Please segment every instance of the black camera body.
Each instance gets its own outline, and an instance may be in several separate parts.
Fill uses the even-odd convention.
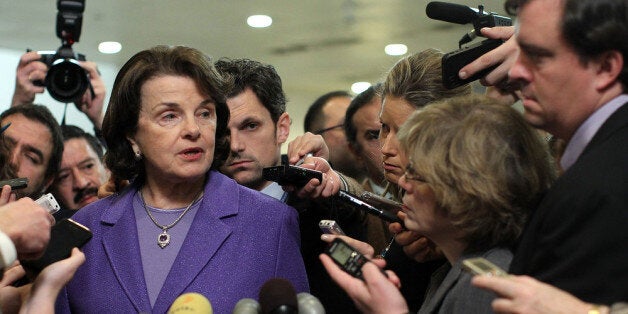
[[[80,65],[78,61],[85,61],[85,55],[75,53],[71,47],[74,43],[79,41],[82,23],[82,15],[85,5],[83,0],[58,0],[57,5],[58,11],[57,15],[56,34],[61,39],[62,44],[57,51],[44,51],[38,52],[41,56],[41,61],[48,66],[48,71],[44,82],[38,82],[38,85],[45,86],[51,96],[55,99],[61,102],[67,103],[75,101],[81,98],[90,85],[90,81],[86,71]]]
[[[459,71],[465,66],[478,58],[484,54],[500,46],[503,42],[502,40],[494,39],[487,39],[482,41],[449,53],[445,54],[442,59],[442,76],[443,84],[446,88],[451,89],[476,80],[484,76],[498,66],[492,66],[474,74],[474,75],[465,79],[461,79],[458,75]]]
[[[462,5],[437,1],[430,2],[426,8],[426,13],[430,18],[458,24],[473,24],[473,30],[463,36],[459,43],[459,49],[455,51],[445,54],[442,60],[442,76],[443,84],[446,88],[451,89],[481,78],[497,66],[494,66],[483,70],[470,77],[463,80],[459,78],[458,74],[461,68],[462,68],[487,52],[496,48],[504,42],[498,39],[488,39],[465,46],[464,45],[470,42],[478,36],[481,36],[481,29],[485,27],[508,26],[512,26],[512,20],[508,17],[502,16],[492,12],[485,11],[483,5],[479,5],[477,9]]]
[[[85,55],[79,54],[75,54],[71,48],[62,46],[56,51],[38,51],[41,57],[40,61],[44,63],[48,66],[48,71],[44,82],[36,82],[36,85],[45,86],[51,96],[56,100],[66,103],[72,102],[81,98],[89,86],[90,82],[86,72],[80,65],[78,61],[86,61]]]

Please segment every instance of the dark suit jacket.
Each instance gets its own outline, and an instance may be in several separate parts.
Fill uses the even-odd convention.
[[[453,266],[447,263],[434,272],[425,300],[418,314],[443,313],[477,314],[486,313],[493,313],[491,303],[495,298],[495,294],[491,292],[472,286],[471,281],[472,275],[462,269],[462,261],[467,258],[482,257],[488,260],[502,269],[507,269],[512,258],[512,254],[508,249],[495,248],[485,252],[472,254],[463,254],[460,258]]]
[[[550,190],[532,216],[514,256],[510,271],[516,274],[526,274],[565,290],[588,302],[609,304],[615,301],[628,300],[628,105],[625,104],[607,120],[593,138],[575,164],[562,175]]]
[[[318,225],[319,221],[324,219],[335,220],[348,236],[362,241],[366,241],[366,224],[367,214],[357,209],[348,207],[332,198],[321,198],[313,200],[307,199],[300,199],[291,194],[288,198],[287,204],[295,208],[299,213],[299,224],[301,235],[301,250],[310,286],[310,292],[321,301],[327,313],[359,313],[353,302],[346,293],[333,281],[320,261],[318,256],[323,253],[328,244],[319,238],[322,233]],[[348,177],[344,176],[347,185],[347,192],[359,194],[361,187],[358,182]]]

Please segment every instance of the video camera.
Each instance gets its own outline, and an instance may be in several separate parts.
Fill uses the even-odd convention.
[[[462,46],[470,42],[478,36],[482,36],[480,31],[484,27],[507,26],[512,26],[512,20],[508,17],[502,16],[492,12],[484,11],[483,5],[479,5],[477,9],[462,5],[436,1],[428,3],[426,10],[427,16],[433,19],[459,24],[465,24],[472,23],[474,28],[471,32],[465,34],[459,42],[459,49],[444,55],[442,61],[442,68],[443,84],[446,88],[451,89],[478,79],[494,69],[497,65],[485,69],[468,78],[463,80],[459,78],[458,74],[461,68],[480,57],[480,56],[496,48],[504,42],[499,39],[487,39],[477,43],[464,47]]]
[[[82,17],[85,6],[85,0],[57,0],[57,7],[58,11],[57,15],[56,30],[57,37],[61,39],[62,44],[57,51],[37,51],[41,56],[41,61],[46,64],[49,68],[44,82],[35,82],[36,85],[45,86],[51,96],[56,100],[66,103],[72,102],[80,99],[88,87],[91,89],[91,84],[86,72],[80,65],[78,61],[85,61],[85,55],[75,53],[72,49],[72,45],[79,40],[82,23]]]

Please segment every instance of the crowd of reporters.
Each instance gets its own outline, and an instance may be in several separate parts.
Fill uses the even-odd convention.
[[[280,154],[291,127],[281,80],[272,66],[248,59],[221,59],[213,63],[196,48],[156,46],[137,53],[119,71],[106,112],[102,111],[106,90],[95,63],[81,61],[92,86],[74,103],[94,125],[93,135],[73,125],[59,124],[45,106],[34,104],[35,95],[45,90],[37,82],[45,79],[47,68],[35,51],[24,54],[18,63],[12,107],[0,115],[0,125],[5,126],[0,147],[1,179],[28,177],[28,187],[16,191],[4,185],[0,194],[0,261],[5,270],[0,286],[0,303],[4,312],[166,312],[179,297],[195,291],[210,300],[213,310],[222,314],[240,306],[267,313],[283,306],[294,312],[313,296],[330,313],[390,313],[394,312],[445,313],[624,313],[628,299],[626,259],[627,177],[628,105],[625,59],[628,27],[626,0],[508,0],[505,7],[518,18],[518,26],[481,29],[484,36],[505,42],[463,68],[458,75],[463,79],[493,65],[498,66],[481,79],[490,97],[474,95],[468,84],[449,89],[442,84],[442,53],[431,48],[402,58],[385,74],[383,82],[352,99],[346,92],[330,92],[315,100],[304,120],[306,132],[288,144],[287,157]],[[70,256],[43,269],[28,285],[13,287],[26,273],[16,261],[32,260],[44,255],[54,223],[69,217],[90,228],[93,238]],[[387,223],[354,207],[341,205],[335,197],[341,189],[357,195],[368,190],[404,205],[398,215],[403,223]],[[322,179],[312,179],[303,186],[281,186],[262,176],[263,169],[287,163],[322,172]],[[368,259],[357,279],[324,254],[328,243],[339,237]],[[463,269],[464,259],[483,257],[514,275],[504,277],[472,276]],[[288,278],[290,304],[263,303],[261,308],[237,300],[281,298],[260,288],[282,286],[272,278]],[[348,235],[321,235],[317,222],[324,219],[337,220]],[[33,200],[51,191],[62,207],[53,215]],[[509,106],[516,100],[522,100],[523,115]],[[558,151],[551,151],[555,138],[565,145]]]

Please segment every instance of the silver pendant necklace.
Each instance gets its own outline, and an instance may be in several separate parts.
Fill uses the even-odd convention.
[[[158,246],[162,249],[169,245],[171,238],[167,231],[176,225],[190,209],[192,205],[202,197],[202,192],[204,191],[199,192],[199,195],[193,199],[193,200],[177,218],[171,223],[167,225],[163,225],[159,224],[150,212],[147,207],[141,190],[139,190],[139,195],[143,206],[146,212],[151,220],[156,226],[163,231],[157,236],[157,242]]]

